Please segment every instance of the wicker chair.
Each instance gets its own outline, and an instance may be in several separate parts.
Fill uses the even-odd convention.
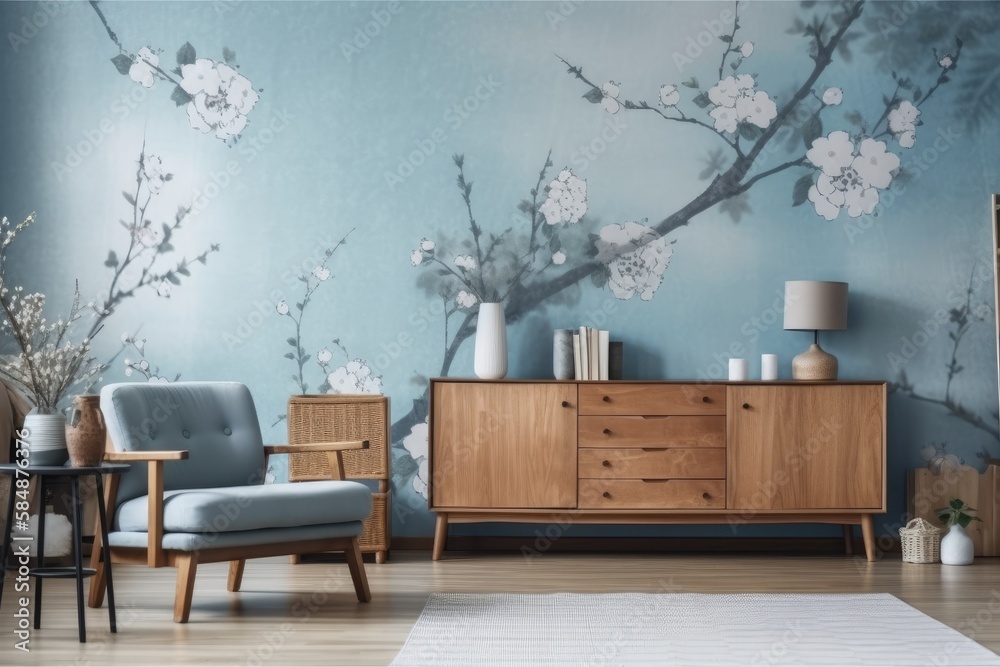
[[[230,561],[228,591],[239,591],[246,559],[317,551],[344,551],[358,600],[366,603],[371,597],[358,543],[364,521],[371,511],[371,491],[360,483],[345,481],[263,485],[267,456],[280,453],[325,452],[337,466],[342,451],[368,448],[368,441],[328,442],[264,447],[253,400],[246,386],[236,383],[175,383],[171,384],[119,384],[103,387],[100,402],[114,450],[107,452],[105,460],[134,463],[131,470],[105,485],[112,529],[106,546],[96,541],[91,563],[96,572],[91,584],[89,606],[101,607],[105,592],[103,561],[178,567],[174,621],[182,624],[189,619],[197,564]]]

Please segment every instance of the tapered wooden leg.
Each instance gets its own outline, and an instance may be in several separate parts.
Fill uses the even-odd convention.
[[[870,562],[876,562],[876,547],[874,529],[873,516],[870,514],[864,514],[861,518],[861,524],[867,560]]]
[[[375,556],[375,560],[376,564],[383,564],[387,561],[388,551],[377,551]]]
[[[188,623],[192,601],[194,584],[197,567],[197,557],[195,553],[181,553],[176,556],[177,574],[173,620],[177,623]]]
[[[296,565],[300,563],[301,561],[301,555],[295,554],[289,556],[289,560],[292,565]]]
[[[100,542],[100,534],[96,534],[94,540],[92,550],[90,567],[95,570],[95,574],[91,577],[88,600],[88,606],[92,608],[98,608],[103,607],[106,589],[106,581],[104,567],[101,557],[102,552],[104,551],[103,546]]]
[[[240,590],[243,575],[245,566],[245,559],[243,559],[230,561],[227,589],[231,592],[236,592]]]
[[[846,555],[853,555],[854,547],[853,526],[849,524],[844,524],[843,528],[844,546]]]
[[[110,551],[105,548],[105,539],[110,528],[107,517],[109,509],[115,501],[120,477],[118,474],[110,475],[106,485],[102,476],[96,476],[99,497],[98,514],[94,531],[95,535],[91,558],[91,567],[96,571],[91,581],[88,601],[88,605],[93,608],[99,608],[103,606],[108,583],[104,566],[105,561],[110,563],[111,559]]]
[[[436,517],[435,529],[432,556],[432,560],[436,561],[441,559],[446,545],[448,525],[448,518],[447,513],[439,512]]]
[[[358,538],[354,536],[351,548],[345,550],[345,555],[357,594],[358,600],[362,602],[369,602],[371,599],[371,595],[363,561]]]

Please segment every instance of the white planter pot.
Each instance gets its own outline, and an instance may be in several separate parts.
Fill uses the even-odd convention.
[[[947,565],[967,565],[972,564],[974,557],[974,545],[971,538],[962,526],[956,524],[951,526],[949,531],[941,540],[940,551],[941,563]]]
[[[474,372],[481,379],[503,379],[507,373],[507,345],[505,321],[505,316],[502,303],[481,303],[479,307],[475,345],[474,362]]]
[[[28,444],[28,460],[30,465],[49,465],[60,466],[65,464],[68,458],[67,444],[65,432],[67,423],[62,413],[46,414],[39,413],[34,410],[25,416],[24,429],[28,432],[24,439]]]

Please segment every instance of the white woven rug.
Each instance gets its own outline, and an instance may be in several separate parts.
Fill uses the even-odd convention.
[[[670,665],[686,667],[736,665],[818,665],[842,667],[858,665],[898,666],[937,665],[961,666],[1000,665],[1000,657],[956,631],[888,594],[571,594],[433,594],[393,666],[554,665]]]

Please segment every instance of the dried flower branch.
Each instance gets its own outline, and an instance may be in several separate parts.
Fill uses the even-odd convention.
[[[0,223],[4,239],[0,247],[0,302],[5,318],[0,325],[0,331],[10,336],[20,349],[17,354],[0,357],[0,377],[22,390],[41,412],[50,413],[55,411],[60,400],[73,388],[91,381],[103,368],[89,353],[92,339],[100,330],[100,325],[95,325],[79,344],[71,341],[71,329],[83,316],[85,310],[94,310],[94,303],[81,304],[78,282],[74,289],[74,296],[68,316],[49,323],[44,316],[45,295],[40,293],[25,293],[22,286],[8,286],[5,272],[8,249],[18,234],[35,222],[34,212],[15,227],[5,216]]]

